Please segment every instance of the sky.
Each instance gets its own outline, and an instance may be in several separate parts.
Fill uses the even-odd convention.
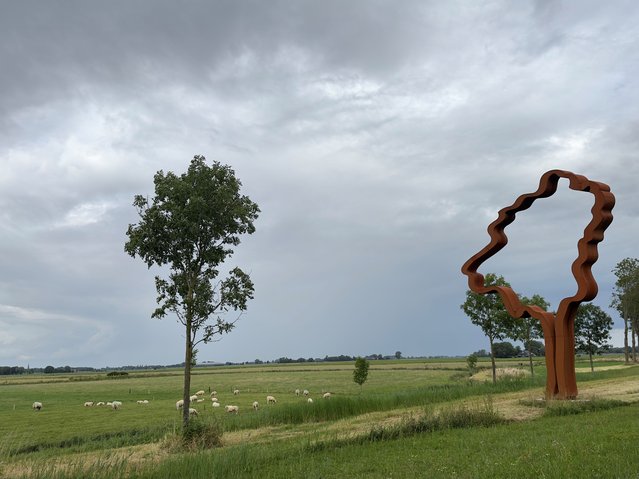
[[[255,282],[255,296],[231,333],[198,349],[200,362],[401,353],[405,356],[465,355],[488,346],[487,338],[460,310],[468,285],[459,268],[489,241],[486,227],[521,194],[536,191],[541,174],[552,169],[568,170],[609,185],[618,200],[593,273],[600,287],[594,302],[609,312],[615,321],[614,344],[621,346],[622,320],[609,306],[615,279],[611,269],[623,258],[636,256],[639,227],[639,3],[632,1],[453,1],[389,0],[257,1],[67,0],[3,2],[0,26],[0,365],[109,366],[180,363],[184,357],[183,327],[173,318],[151,319],[156,297],[153,276],[162,272],[124,253],[127,226],[140,220],[132,203],[135,194],[153,195],[153,175],[159,170],[184,173],[194,154],[231,166],[242,183],[242,189],[261,209],[254,234],[244,237],[225,267],[242,267]],[[591,216],[592,194],[569,190],[563,179],[555,196],[538,201],[507,228],[509,245],[479,269],[503,275],[519,294],[542,294],[555,307],[576,289],[569,267],[577,256],[576,244]]]

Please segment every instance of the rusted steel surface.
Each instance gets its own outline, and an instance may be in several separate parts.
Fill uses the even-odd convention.
[[[615,202],[615,198],[608,185],[588,179],[584,176],[561,170],[551,170],[542,175],[537,191],[519,196],[513,204],[500,210],[497,219],[488,226],[490,241],[483,249],[466,261],[461,270],[468,278],[469,287],[473,292],[481,294],[499,294],[509,314],[514,318],[533,317],[541,322],[545,340],[547,373],[546,394],[547,398],[575,398],[578,394],[575,371],[574,321],[580,302],[593,300],[599,290],[591,272],[591,268],[598,258],[597,246],[603,239],[605,230],[613,220],[612,212]],[[585,229],[583,236],[577,243],[578,255],[571,268],[577,284],[577,291],[575,295],[562,299],[556,313],[547,312],[536,306],[522,304],[511,287],[484,285],[484,275],[477,272],[482,263],[501,250],[509,241],[503,230],[515,220],[516,213],[528,209],[536,199],[552,196],[556,191],[558,183],[561,178],[569,179],[569,189],[588,192],[594,195],[594,205],[591,210],[592,219]]]

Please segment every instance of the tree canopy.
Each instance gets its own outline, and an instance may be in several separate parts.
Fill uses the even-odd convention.
[[[248,300],[253,298],[254,287],[250,277],[239,268],[232,268],[225,279],[218,280],[221,264],[234,252],[233,247],[240,245],[240,235],[254,233],[254,223],[260,211],[258,205],[240,193],[241,183],[229,166],[214,162],[209,166],[204,157],[198,155],[192,159],[186,173],[178,175],[160,170],[154,176],[155,194],[151,200],[143,195],[135,195],[133,203],[140,217],[139,223],[128,225],[125,251],[133,257],[138,256],[149,266],[168,267],[168,275],[155,277],[158,307],[152,313],[153,318],[162,318],[172,312],[185,329],[185,351],[184,408],[183,423],[188,425],[188,411],[190,392],[190,370],[195,357],[197,344],[210,342],[217,336],[231,331],[239,316],[229,319],[226,313],[246,311]]]
[[[613,326],[612,318],[598,306],[591,303],[587,303],[579,306],[577,314],[575,318],[575,337],[576,349],[588,353],[590,361],[591,371],[595,371],[592,356],[606,347],[607,341],[611,339],[610,332]]]

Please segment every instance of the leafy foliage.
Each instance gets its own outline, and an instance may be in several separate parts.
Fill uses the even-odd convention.
[[[586,303],[579,306],[575,321],[575,339],[576,349],[589,353],[591,370],[594,370],[592,358],[593,354],[600,352],[606,346],[607,342],[611,338],[610,334],[613,324],[612,318],[599,307],[590,303]]]
[[[232,330],[239,316],[229,320],[226,315],[231,311],[246,311],[248,300],[253,298],[254,287],[249,275],[237,267],[230,270],[227,278],[216,282],[220,266],[233,252],[232,247],[240,245],[240,235],[253,233],[255,229],[253,224],[260,210],[247,196],[240,195],[240,182],[231,168],[214,161],[210,167],[203,156],[194,156],[186,173],[179,176],[171,172],[158,171],[154,177],[155,195],[151,201],[142,195],[136,195],[133,204],[137,209],[141,221],[135,225],[130,224],[126,233],[129,238],[125,245],[125,251],[133,257],[138,256],[149,266],[169,266],[168,277],[155,276],[158,306],[152,314],[153,318],[162,318],[172,312],[185,328],[185,367],[183,423],[188,424],[190,372],[196,351],[195,346],[200,343],[207,343]]]
[[[361,357],[358,357],[355,362],[355,369],[353,372],[353,381],[361,387],[366,381],[368,376],[369,368],[370,364],[367,360]]]

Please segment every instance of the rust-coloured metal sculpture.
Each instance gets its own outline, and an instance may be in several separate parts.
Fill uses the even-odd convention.
[[[545,355],[547,371],[546,398],[574,399],[578,394],[576,380],[574,358],[575,354],[574,321],[580,302],[593,300],[598,290],[597,284],[592,275],[591,268],[598,258],[597,244],[603,240],[603,233],[612,221],[612,212],[615,202],[615,198],[607,184],[588,180],[586,177],[562,170],[551,170],[542,175],[537,192],[520,195],[512,205],[500,210],[497,219],[489,225],[488,232],[491,239],[490,243],[466,262],[462,267],[462,273],[468,276],[468,283],[471,290],[480,294],[499,294],[509,314],[514,318],[533,317],[541,322],[545,341]],[[572,265],[572,271],[577,283],[576,295],[562,299],[556,313],[547,312],[536,306],[522,304],[514,291],[510,287],[485,285],[483,275],[477,272],[481,264],[502,249],[507,243],[508,239],[504,232],[505,227],[515,220],[516,213],[528,209],[536,199],[554,195],[560,178],[569,179],[569,189],[588,192],[594,195],[594,205],[591,210],[592,219],[585,229],[583,237],[577,242],[578,256]]]

